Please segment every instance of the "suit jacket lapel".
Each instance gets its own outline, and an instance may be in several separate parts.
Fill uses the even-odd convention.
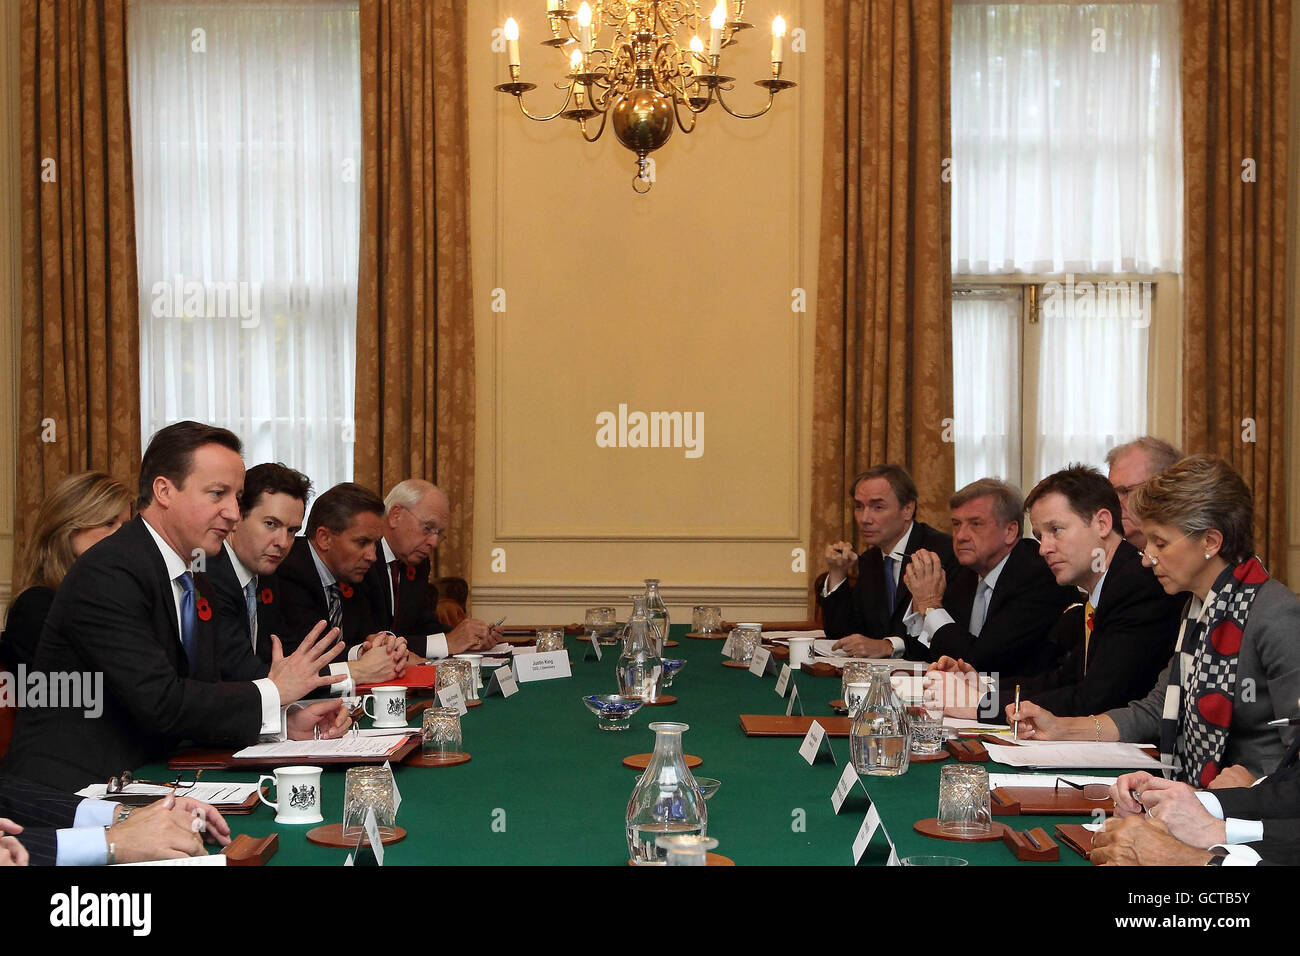
[[[138,549],[144,553],[156,587],[156,597],[161,617],[165,618],[165,628],[159,637],[170,660],[183,674],[185,665],[185,657],[181,643],[178,622],[178,608],[175,595],[175,589],[169,577],[165,561],[143,518],[137,515],[130,525],[117,533],[129,532],[139,538]]]

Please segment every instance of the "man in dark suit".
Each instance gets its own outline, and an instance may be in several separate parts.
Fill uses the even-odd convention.
[[[324,621],[338,628],[348,651],[348,663],[331,665],[334,670],[347,676],[344,693],[351,693],[352,685],[382,683],[402,674],[408,655],[405,641],[378,625],[372,615],[369,601],[359,586],[375,561],[382,532],[383,502],[370,490],[351,482],[334,486],[316,500],[308,517],[305,536],[297,537],[278,570],[286,646],[292,646]]]
[[[1143,567],[1140,553],[1122,537],[1121,509],[1113,486],[1095,469],[1077,464],[1040,480],[1027,499],[1031,522],[1042,555],[1058,584],[1077,588],[1077,602],[1065,610],[1044,638],[1045,655],[1055,663],[1036,674],[1001,673],[980,710],[980,715],[995,720],[1014,711],[1014,687],[1021,687],[1021,700],[1029,700],[1052,713],[1074,716],[1096,714],[1144,696],[1151,689],[1171,655],[1187,595],[1167,595],[1149,568]],[[958,674],[958,680],[968,680],[970,669],[949,658],[940,660],[933,670]],[[949,712],[956,716],[973,716],[960,706]]]
[[[405,638],[411,653],[434,660],[455,654],[492,649],[500,636],[483,621],[467,617],[449,631],[437,618],[437,590],[429,585],[432,554],[450,521],[450,504],[445,494],[432,483],[412,477],[397,484],[387,495],[379,559],[372,565],[359,589],[367,596],[374,624]]]
[[[836,542],[827,549],[828,576],[819,598],[826,635],[835,640],[837,653],[863,657],[899,657],[910,649],[903,619],[912,599],[902,573],[915,551],[923,549],[937,554],[945,573],[955,573],[956,565],[950,537],[915,519],[918,492],[908,472],[899,465],[884,464],[869,469],[857,477],[851,490],[855,519],[868,550],[859,558],[848,541]],[[857,583],[850,589],[845,583],[848,572],[856,562],[858,569]],[[910,652],[923,655],[924,649],[913,640]]]
[[[1057,584],[1033,541],[1022,537],[1023,500],[1018,489],[1006,482],[985,477],[961,489],[950,500],[954,553],[960,569],[950,577],[944,574],[938,555],[917,550],[903,577],[911,593],[912,613],[906,620],[913,639],[924,647],[929,661],[945,656],[968,661],[977,671],[1035,674],[1053,663],[1042,644],[1045,634],[1078,592]]]
[[[79,557],[57,593],[38,648],[36,666],[47,673],[103,676],[102,712],[96,716],[75,705],[20,709],[14,739],[3,768],[10,774],[70,792],[149,762],[160,760],[185,739],[214,746],[244,746],[270,734],[310,738],[317,729],[336,737],[346,726],[346,711],[327,703],[291,711],[286,721],[281,709],[329,681],[317,672],[342,649],[319,630],[289,658],[275,653],[266,679],[240,682],[220,682],[212,602],[205,576],[193,573],[189,562],[216,553],[238,516],[236,501],[244,476],[239,439],[228,431],[188,421],[163,428],[153,437],[142,461],[137,517]]]
[[[97,865],[171,859],[204,854],[203,842],[192,824],[196,816],[204,820],[202,832],[212,843],[229,844],[229,826],[216,808],[186,797],[169,796],[142,808],[132,808],[110,800],[87,799],[5,775],[0,775],[0,832],[12,834],[11,857],[17,844],[30,865]]]
[[[1141,488],[1154,476],[1165,470],[1185,456],[1179,449],[1167,442],[1154,436],[1147,435],[1112,448],[1107,454],[1108,478],[1114,488],[1122,507],[1123,536],[1140,551],[1146,548],[1146,541],[1139,519],[1132,512],[1130,502],[1134,492]]]

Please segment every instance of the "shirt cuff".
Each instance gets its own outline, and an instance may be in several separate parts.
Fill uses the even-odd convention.
[[[939,629],[955,622],[946,609],[940,607],[930,610],[925,616],[922,625],[922,635],[918,638],[922,644],[928,648],[933,638]]]
[[[892,658],[902,658],[905,648],[905,643],[901,638],[893,636],[888,636],[884,639],[889,641],[893,648]]]
[[[1237,818],[1226,818],[1225,823],[1225,843],[1235,845],[1257,842],[1263,840],[1263,822],[1259,820],[1248,820]]]
[[[278,689],[274,682],[268,678],[252,681],[258,689],[262,700],[261,716],[262,720],[259,734],[272,734],[280,732],[281,726],[281,702]]]
[[[106,864],[108,854],[106,831],[104,827],[98,826],[59,829],[56,834],[56,866],[100,866]]]
[[[113,824],[118,805],[116,802],[100,799],[84,799],[78,806],[74,816],[73,827],[77,828],[90,827],[106,827]]]
[[[442,633],[426,635],[426,658],[431,659],[440,659],[450,656],[446,635]]]
[[[1209,848],[1212,850],[1221,849],[1226,851],[1227,855],[1223,860],[1223,866],[1257,866],[1261,861],[1260,854],[1251,847],[1236,845],[1231,846],[1219,845]]]
[[[347,679],[330,685],[330,691],[332,695],[351,696],[355,695],[355,683],[351,675],[349,665],[345,663],[334,663],[329,665],[331,675],[343,674]]]
[[[1208,791],[1194,791],[1195,795],[1206,811],[1217,820],[1224,820],[1224,812],[1220,802],[1212,792]],[[1228,842],[1237,842],[1229,840]]]
[[[902,620],[902,622],[909,636],[917,639],[921,633],[923,625],[923,620],[910,601]],[[922,641],[928,648],[928,641]]]
[[[357,661],[363,652],[364,643],[354,645],[348,651],[346,661]]]

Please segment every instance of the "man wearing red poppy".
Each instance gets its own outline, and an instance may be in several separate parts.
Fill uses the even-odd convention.
[[[69,791],[163,758],[185,739],[209,746],[247,745],[266,735],[311,739],[314,732],[337,737],[349,725],[347,710],[330,701],[284,711],[287,706],[337,679],[320,671],[343,649],[321,626],[286,657],[274,643],[267,674],[255,680],[222,681],[218,661],[218,628],[200,567],[219,550],[238,518],[237,497],[245,479],[239,439],[228,430],[188,421],[168,426],[153,436],[142,460],[137,517],[81,556],[54,598],[35,661],[42,671],[102,676],[103,694],[98,709],[62,705],[20,709],[15,736],[3,769],[9,774]]]
[[[424,479],[410,478],[396,484],[386,497],[378,559],[370,568],[360,588],[367,596],[375,624],[404,637],[412,654],[430,658],[442,658],[454,654],[492,649],[501,636],[480,619],[462,618],[449,629],[436,612],[436,599],[430,592],[431,557],[450,521],[450,503],[445,493]]]

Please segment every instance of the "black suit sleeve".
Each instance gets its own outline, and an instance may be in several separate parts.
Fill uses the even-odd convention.
[[[822,609],[823,628],[828,639],[837,640],[855,633],[866,633],[867,626],[858,613],[860,601],[858,589],[865,586],[861,576],[851,587],[848,580],[843,581],[836,589],[824,596],[820,592],[817,597]]]
[[[106,692],[120,704],[137,725],[155,734],[213,744],[256,741],[261,727],[261,694],[252,683],[213,683],[182,678],[160,642],[173,640],[171,632],[156,635],[152,626],[157,595],[150,595],[138,569],[129,574],[109,563],[81,563],[65,581],[64,588],[75,582],[77,599],[65,603],[61,633],[88,670],[103,672]],[[167,613],[175,605],[165,600]]]
[[[6,817],[25,827],[39,827],[64,828],[73,826],[77,809],[84,798],[7,774],[0,777],[0,817]]]
[[[1293,816],[1289,818],[1267,819],[1263,820],[1263,840],[1249,845],[1259,853],[1263,864],[1293,866],[1300,865],[1300,819]]]
[[[1300,815],[1300,779],[1287,779],[1276,782],[1267,779],[1254,787],[1214,790],[1213,794],[1218,800],[1226,816],[1249,820],[1294,817]]]

